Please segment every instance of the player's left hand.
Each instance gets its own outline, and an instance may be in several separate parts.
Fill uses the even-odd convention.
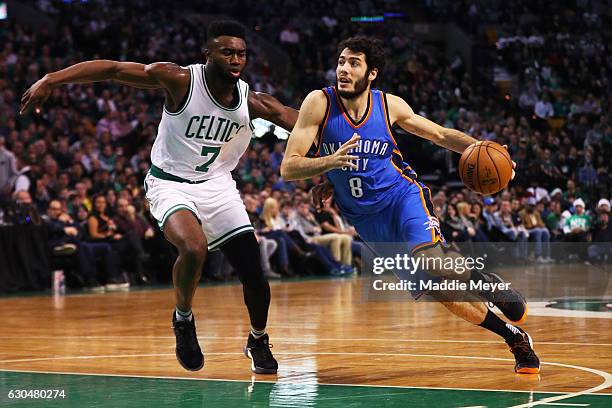
[[[36,113],[40,113],[40,105],[45,102],[52,92],[53,88],[48,82],[45,76],[32,85],[23,95],[21,99],[21,105],[19,113],[22,115],[28,111],[31,107],[35,107]]]
[[[515,175],[516,161],[515,163],[512,159],[512,167],[513,167],[511,179],[512,181],[515,177]],[[508,145],[503,145],[503,146],[507,151],[508,149]]]
[[[330,199],[333,194],[333,188],[332,184],[328,181],[317,185],[312,188],[311,192],[311,196],[313,205],[317,211],[321,211],[324,206],[324,202]]]

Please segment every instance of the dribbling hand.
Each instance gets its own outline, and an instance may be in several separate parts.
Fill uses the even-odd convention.
[[[517,163],[512,160],[512,174],[510,180],[513,180],[515,177],[516,173],[515,172],[516,164]],[[507,151],[508,149],[508,145],[503,145],[503,146]]]

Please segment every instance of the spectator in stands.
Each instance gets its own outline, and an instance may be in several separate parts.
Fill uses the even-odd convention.
[[[18,157],[16,161],[17,165],[17,173],[14,184],[14,190],[16,191],[20,190],[29,191],[31,186],[31,167],[25,164],[23,160]],[[0,159],[1,164],[2,159]]]
[[[285,222],[280,216],[280,211],[278,201],[272,197],[268,197],[264,202],[261,214],[261,218],[263,226],[260,233],[264,236],[275,240],[281,246],[286,247],[289,255],[293,257],[295,262],[299,263],[300,258],[304,261],[306,254],[289,235],[285,230]],[[290,259],[280,259],[281,263],[279,273],[285,276],[291,276],[295,275],[289,269],[289,263]]]
[[[32,198],[29,192],[24,190],[18,190],[13,193],[13,198],[16,204],[19,204],[30,205],[33,203]]]
[[[499,211],[495,213],[495,217],[499,220],[500,230],[509,241],[518,243],[513,250],[514,257],[518,259],[526,259],[528,254],[527,237],[528,236],[527,232],[516,225],[512,214],[511,203],[507,200],[502,200]]]
[[[522,222],[523,228],[528,232],[530,240],[535,242],[535,258],[538,263],[549,263],[553,261],[550,255],[550,234],[543,221],[539,212],[535,210],[536,205],[536,201],[535,197],[529,197],[527,205],[522,211],[518,212]]]
[[[464,242],[469,240],[470,236],[468,231],[468,227],[459,216],[455,204],[448,204],[446,207],[446,211],[441,218],[441,225],[442,233],[449,242]]]
[[[579,243],[579,245],[576,249],[577,254],[581,259],[585,259],[585,252],[580,244],[588,241],[588,236],[587,234],[591,227],[590,217],[585,212],[585,203],[580,197],[573,202],[575,213],[570,216],[565,220],[564,229],[564,241],[569,242],[574,242]]]
[[[597,219],[593,228],[592,237],[592,245],[589,245],[587,249],[588,259],[591,262],[606,262],[612,259],[612,225],[610,222],[610,209],[608,204],[607,208],[598,209]]]
[[[296,216],[297,229],[306,239],[323,246],[329,249],[335,260],[345,265],[352,265],[352,259],[351,244],[352,240],[351,236],[347,234],[333,233],[321,234],[322,230],[310,208],[310,202],[306,200],[299,204]]]
[[[131,255],[129,247],[124,240],[122,235],[117,232],[117,226],[107,213],[106,208],[106,200],[103,195],[99,195],[94,198],[94,208],[87,219],[87,235],[90,242],[110,244],[113,251],[119,259],[119,267],[122,268],[126,263],[130,261]],[[129,283],[125,280],[124,276],[119,277],[120,282],[112,282],[125,287],[129,287]]]
[[[0,135],[0,199],[10,197],[13,190],[13,185],[18,173],[15,156],[12,152],[6,149],[5,144],[5,138]]]
[[[354,227],[347,224],[342,218],[334,206],[333,199],[325,201],[323,209],[315,214],[315,218],[320,225],[323,235],[328,234],[342,234],[351,238],[351,252],[353,257],[360,257],[364,246],[362,243],[356,240],[358,235]]]
[[[486,241],[492,241],[487,231],[487,224],[485,219],[483,215],[483,208],[481,202],[472,202],[470,209],[470,216],[473,223],[476,229],[482,232],[483,235],[486,236]]]
[[[275,250],[269,254],[268,259],[273,256],[278,271],[287,276],[290,274],[289,263],[289,252],[286,241],[282,239],[276,239],[263,235],[265,226],[264,226],[263,221],[258,213],[258,201],[252,194],[245,194],[244,199],[245,207],[251,223],[255,229],[255,235],[261,239],[271,240],[275,242]],[[271,249],[272,245],[268,245],[267,248]],[[268,254],[266,251],[266,257]]]
[[[144,263],[150,258],[146,252],[144,246],[144,241],[153,238],[154,234],[153,228],[143,219],[137,215],[134,206],[130,205],[127,199],[121,198],[117,200],[117,209],[116,214],[112,219],[117,228],[116,232],[122,236],[130,250],[132,259],[136,269],[137,277],[140,283],[149,283],[152,279],[144,272]]]
[[[350,264],[344,265],[335,260],[326,248],[316,244],[305,241],[304,246],[300,248],[298,237],[294,237],[289,234],[287,229],[291,224],[281,217],[278,208],[278,201],[271,197],[265,200],[262,212],[262,218],[266,226],[272,228],[273,237],[278,237],[286,241],[289,248],[293,245],[300,251],[296,253],[298,257],[297,262],[307,262],[309,257],[314,259],[319,265],[324,273],[332,275],[341,275],[352,271]]]
[[[93,206],[92,200],[89,197],[85,183],[79,182],[75,184],[76,198],[79,205],[83,205],[88,211],[91,211]]]
[[[83,280],[83,285],[84,289],[98,292],[104,290],[104,286],[100,285],[97,279],[97,271],[94,252],[89,244],[82,242],[83,234],[78,224],[76,224],[68,214],[63,211],[61,202],[57,200],[52,200],[49,204],[49,206],[44,224],[46,228],[49,239],[49,245],[54,256],[72,256],[76,262],[78,272]],[[113,277],[114,260],[105,260],[111,268],[110,272]],[[107,256],[112,254],[109,246]]]
[[[549,231],[551,235],[551,241],[559,241],[563,240],[563,227],[561,223],[561,215],[562,211],[560,202],[556,200],[550,201],[550,210],[548,214],[545,219],[545,224]]]
[[[463,224],[466,226],[469,237],[472,242],[489,242],[487,235],[483,231],[479,229],[474,221],[474,218],[470,211],[470,205],[464,201],[460,201],[456,206],[459,216]]]
[[[598,202],[596,210],[598,213],[610,213],[611,211],[611,205],[610,201],[604,198],[603,198],[598,201]]]
[[[278,279],[282,276],[273,271],[271,267],[271,259],[277,249],[278,245],[276,241],[259,235],[255,233],[256,238],[259,244],[262,267],[264,271],[264,275],[269,279]]]

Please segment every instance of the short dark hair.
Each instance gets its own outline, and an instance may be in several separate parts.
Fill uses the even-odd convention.
[[[244,40],[246,36],[246,31],[243,25],[235,21],[229,20],[221,20],[210,23],[207,29],[207,41],[211,41],[211,40],[220,36],[230,36],[240,38]]]
[[[386,64],[386,60],[385,51],[382,43],[380,40],[363,36],[354,36],[344,40],[339,44],[338,51],[339,56],[346,47],[353,52],[361,52],[365,54],[365,60],[369,73],[373,68],[378,68],[378,74],[380,75],[384,69]]]

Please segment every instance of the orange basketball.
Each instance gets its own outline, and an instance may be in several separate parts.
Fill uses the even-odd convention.
[[[466,148],[461,156],[459,163],[459,172],[462,182],[471,190],[486,195],[494,194],[506,187],[510,180],[512,175],[512,161],[509,154],[505,148],[497,143],[490,141],[480,141]]]

